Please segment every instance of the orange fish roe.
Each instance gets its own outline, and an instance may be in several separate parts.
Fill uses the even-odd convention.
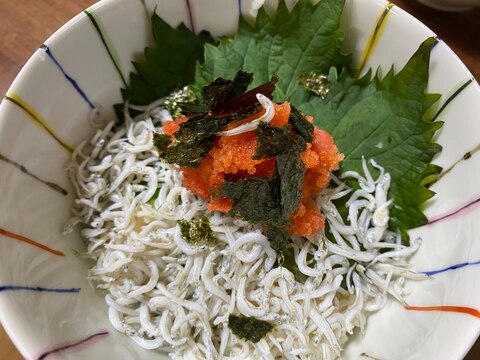
[[[325,131],[315,128],[314,131],[314,135],[312,143],[312,150],[318,154],[319,158],[319,164],[310,170],[317,176],[315,184],[318,192],[327,186],[330,180],[330,173],[338,168],[340,161],[344,158],[343,154],[338,154],[338,149],[334,143],[333,138]]]
[[[312,144],[308,144],[306,150],[301,155],[307,169],[302,186],[302,199],[298,210],[292,217],[292,224],[288,230],[291,234],[302,236],[310,236],[324,228],[324,219],[313,200],[328,184],[330,180],[330,173],[338,168],[340,162],[343,158],[343,154],[339,154],[336,146],[331,135],[322,130],[315,128]]]
[[[207,207],[208,211],[217,211],[227,213],[231,208],[233,204],[232,205],[232,200],[231,200],[227,198],[218,199],[214,199],[212,198],[209,203]]]
[[[259,165],[266,161],[265,159],[257,160],[253,159],[256,151],[257,141],[255,133],[252,131],[233,136],[224,136],[219,139],[209,153],[214,159],[214,167],[215,171],[222,172],[226,174],[235,174],[241,171],[250,175],[256,174]],[[288,123],[288,119],[290,114],[290,104],[286,102],[280,105],[274,104],[275,108],[275,115],[269,124],[275,126],[280,127]],[[261,113],[248,118],[252,120],[258,117]]]
[[[218,172],[222,172],[226,174],[235,174],[240,171],[244,171],[251,175],[255,173],[257,165],[263,162],[263,160],[253,160],[256,151],[257,139],[254,132],[248,132],[237,135],[220,137],[216,142],[210,152],[210,154],[213,158],[213,163],[214,171]]]
[[[300,154],[303,161],[307,169],[310,169],[315,167],[318,166],[320,160],[319,155],[315,151],[311,149],[313,144],[307,143],[307,146],[305,151]]]
[[[164,121],[163,124],[162,129],[165,134],[172,135],[177,131],[180,129],[180,124],[187,121],[189,117],[180,117],[173,121]]]
[[[274,103],[275,110],[275,114],[269,125],[280,127],[285,125],[288,123],[289,115],[290,117],[291,108],[290,104],[286,102],[282,103],[284,104],[276,104]]]
[[[302,200],[296,213],[291,216],[292,223],[287,230],[290,234],[300,236],[310,236],[320,230],[324,228],[324,218],[320,211],[316,206],[314,201],[308,198]]]
[[[194,168],[182,167],[183,175],[183,185],[196,195],[204,199],[209,200],[212,198],[212,191],[220,188],[220,186],[224,181],[224,173],[214,171],[213,164],[213,159],[209,154],[202,162],[199,168]]]
[[[200,197],[209,201],[208,210],[213,211],[228,212],[232,206],[232,201],[226,198],[222,199],[214,199],[214,192],[220,189],[222,184],[226,181],[236,181],[250,177],[272,177],[275,172],[275,158],[254,160],[257,144],[257,140],[254,130],[234,136],[225,136],[217,138],[212,148],[201,164],[199,168],[182,168],[184,177],[184,186]],[[324,227],[324,217],[316,206],[314,199],[328,184],[330,180],[330,173],[338,168],[339,162],[343,159],[343,155],[339,154],[331,136],[325,131],[314,128],[313,141],[307,144],[306,150],[300,154],[307,169],[302,186],[302,198],[298,210],[291,216],[291,223],[287,230],[291,235],[304,236],[311,236]],[[269,124],[279,127],[286,125],[290,116],[291,106],[286,102],[282,104],[275,104],[275,116]],[[168,134],[173,134],[180,128],[180,124],[188,119],[183,117],[174,121],[164,122],[163,131]],[[226,129],[230,129],[257,118],[263,113],[260,112],[248,118],[231,125]],[[313,118],[306,116],[307,121],[313,122]]]

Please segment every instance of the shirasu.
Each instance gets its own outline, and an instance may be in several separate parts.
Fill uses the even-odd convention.
[[[367,313],[384,307],[388,293],[402,302],[402,284],[405,277],[418,278],[417,274],[411,271],[406,260],[421,244],[417,238],[408,246],[401,244],[400,235],[387,230],[391,200],[387,197],[391,178],[377,162],[363,160],[363,173],[345,172],[340,180],[332,175],[332,187],[325,189],[315,200],[325,216],[331,233],[322,232],[307,239],[293,237],[295,261],[299,270],[308,277],[304,284],[297,282],[290,271],[282,267],[273,268],[277,256],[259,227],[220,213],[207,211],[205,203],[182,186],[182,174],[177,168],[160,162],[152,143],[152,131],[161,131],[161,121],[171,119],[164,109],[149,106],[145,114],[134,121],[127,116],[124,125],[118,126],[111,122],[96,129],[93,137],[81,143],[74,151],[68,172],[77,194],[71,220],[65,225],[65,232],[72,231],[75,225],[82,224],[81,232],[87,244],[87,256],[94,262],[88,276],[104,294],[110,321],[115,329],[126,334],[141,347],[169,352],[173,359],[332,359],[339,355],[350,334],[358,327],[363,332]],[[228,316],[232,313],[270,321],[277,326],[257,344],[237,338],[228,327]],[[183,239],[177,225],[179,219],[191,220],[203,216],[208,218],[218,242],[214,247],[190,244]],[[344,220],[335,206],[335,201],[348,196],[348,219]],[[357,183],[354,189],[345,184],[346,179]],[[268,121],[268,111],[260,121]],[[379,174],[375,179],[372,173],[373,169]]]

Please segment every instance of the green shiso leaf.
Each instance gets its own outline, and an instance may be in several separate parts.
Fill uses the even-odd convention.
[[[404,68],[396,75],[392,69],[383,79],[378,73],[372,77],[369,73],[361,79],[355,79],[350,76],[351,59],[340,52],[344,34],[340,29],[340,19],[344,3],[340,0],[322,0],[315,6],[301,0],[290,14],[285,5],[281,3],[278,10],[271,18],[261,9],[254,27],[241,20],[238,33],[233,39],[222,38],[218,46],[205,45],[205,63],[197,66],[195,77],[196,84],[202,86],[217,77],[232,78],[238,69],[255,73],[254,84],[266,81],[273,73],[279,76],[274,101],[289,101],[304,113],[313,116],[317,126],[331,133],[339,149],[345,156],[342,166],[343,171],[361,171],[362,156],[368,159],[374,159],[392,175],[392,184],[389,195],[395,200],[391,212],[390,229],[401,231],[403,240],[407,240],[407,230],[425,224],[426,218],[420,206],[434,194],[422,184],[441,170],[431,163],[433,156],[440,151],[440,146],[433,142],[433,136],[442,124],[428,120],[428,111],[440,96],[426,93],[430,52],[434,42],[433,38],[426,40]],[[312,74],[328,74],[329,92],[324,100],[313,94],[300,84],[301,75]],[[298,134],[304,136],[302,127],[291,122]]]
[[[231,314],[229,317],[228,326],[232,331],[236,335],[246,340],[251,341],[255,343],[259,341],[269,332],[273,329],[273,325],[269,322],[257,319],[251,317],[247,317],[242,315],[238,316]]]
[[[205,45],[205,63],[197,66],[195,77],[196,85],[202,88],[218,77],[233,78],[239,69],[253,73],[255,77],[253,86],[266,82],[276,73],[279,79],[276,90],[274,100],[280,102],[291,99],[297,88],[300,76],[308,72],[323,73],[327,74],[330,68],[334,66],[340,69],[350,63],[350,58],[341,54],[341,50],[344,34],[340,27],[340,20],[344,4],[344,0],[322,0],[316,5],[312,5],[309,1],[301,0],[290,14],[284,2],[280,4],[278,9],[270,18],[262,8],[259,12],[254,26],[249,25],[245,20],[240,19],[239,30],[234,38],[222,38],[218,46],[210,45]]]
[[[325,100],[315,96],[298,107],[303,111],[313,116],[317,126],[326,130],[332,135],[338,148],[346,156],[341,165],[341,171],[362,171],[362,157],[376,160],[391,176],[392,180],[389,195],[393,200],[391,211],[390,229],[401,232],[403,240],[408,240],[407,230],[423,225],[428,221],[421,209],[421,205],[435,194],[421,184],[424,179],[439,172],[440,168],[430,164],[434,155],[442,148],[432,140],[435,133],[443,124],[429,120],[428,111],[438,99],[440,95],[426,93],[428,81],[428,70],[431,50],[435,42],[434,38],[428,38],[419,48],[401,71],[395,75],[393,68],[382,78],[377,73],[371,80],[370,75],[356,81],[345,72],[338,76],[335,69],[330,72],[329,78],[331,82],[330,91]]]
[[[154,41],[154,45],[145,49],[143,61],[133,62],[136,71],[130,74],[129,89],[122,89],[122,94],[124,101],[129,100],[131,104],[146,105],[160,98],[168,95],[173,91],[193,82],[196,61],[203,60],[204,52],[204,44],[213,40],[209,34],[204,32],[196,35],[182,24],[175,29],[169,25],[154,12],[151,19]]]

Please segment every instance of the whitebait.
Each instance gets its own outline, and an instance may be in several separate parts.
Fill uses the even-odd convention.
[[[402,245],[398,234],[387,230],[391,201],[387,197],[391,178],[376,162],[363,160],[363,174],[349,171],[331,182],[336,186],[325,189],[316,200],[324,213],[330,232],[322,232],[308,239],[292,237],[296,267],[306,278],[305,283],[299,283],[287,268],[274,266],[277,256],[259,227],[220,213],[206,211],[206,203],[182,186],[182,173],[174,167],[161,163],[152,144],[152,131],[161,131],[161,120],[171,118],[165,109],[150,106],[145,108],[144,120],[134,122],[127,114],[124,126],[115,126],[112,121],[95,133],[91,140],[82,142],[74,152],[68,171],[77,193],[72,219],[65,225],[65,232],[72,231],[75,225],[83,223],[82,234],[87,243],[87,255],[94,263],[87,277],[104,291],[110,321],[115,329],[128,335],[141,347],[169,352],[173,359],[333,359],[339,356],[350,334],[357,328],[363,330],[367,312],[382,309],[388,293],[401,301],[404,277],[421,278],[411,271],[406,258],[419,248],[420,240],[415,240],[408,246]],[[233,334],[227,325],[230,313],[272,322],[275,326],[258,344],[246,341]],[[193,219],[206,216],[217,240],[215,244],[190,244],[182,236],[177,221]],[[257,121],[218,134],[227,136],[253,130],[260,121],[269,122],[273,114],[273,105],[268,98],[257,96],[266,111]],[[348,219],[344,220],[333,203],[340,198],[347,198]],[[357,181],[358,188],[352,189],[343,182],[347,179]],[[369,169],[374,169],[379,174],[376,180]]]

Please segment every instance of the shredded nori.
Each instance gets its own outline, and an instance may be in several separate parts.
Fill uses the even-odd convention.
[[[288,120],[297,134],[304,138],[306,142],[311,143],[313,140],[314,129],[314,125],[307,120],[305,118],[301,112],[297,108],[292,105],[291,108],[291,112]]]
[[[203,244],[212,246],[216,243],[216,238],[212,229],[211,230],[210,222],[207,217],[202,217],[198,219],[194,219],[190,221],[182,220],[178,220],[178,224],[180,228],[181,234],[185,241],[191,244],[196,245],[203,245]]]
[[[282,227],[286,225],[284,218],[281,211],[280,192],[279,184],[271,179],[263,178],[248,178],[235,182],[227,182],[222,184],[219,197],[227,197],[233,201],[233,205],[229,213],[230,216],[236,216],[252,223],[259,223],[275,227]]]
[[[291,239],[289,234],[285,230],[281,228],[266,226],[265,229],[265,235],[268,239],[272,248],[276,251],[277,257],[281,259],[286,251],[288,251],[288,245]]]
[[[269,322],[257,319],[251,317],[247,317],[242,315],[238,316],[231,314],[229,317],[228,326],[232,331],[236,335],[241,338],[255,343],[259,341],[269,332],[275,327]]]
[[[179,129],[173,137],[165,134],[154,134],[153,141],[161,159],[166,162],[180,166],[198,168],[214,144],[215,134],[225,129],[227,125],[234,123],[260,112],[261,106],[256,98],[256,94],[260,92],[271,98],[278,80],[275,76],[268,82],[245,93],[253,78],[253,74],[239,71],[233,80],[226,80],[220,77],[203,89],[204,103],[192,103],[190,97],[184,107],[194,115],[187,121],[181,124]],[[183,104],[175,104],[180,106]]]
[[[193,90],[188,86],[184,86],[183,88],[173,92],[166,98],[163,105],[169,112],[173,118],[177,118],[181,116],[184,112],[184,108],[189,108],[193,107],[197,103],[197,99]]]
[[[216,133],[222,130],[229,124],[243,119],[260,111],[261,106],[257,104],[241,111],[224,117],[216,117],[206,113],[198,114],[189,119],[189,121],[182,123],[179,130],[171,137],[170,135],[154,133],[153,138],[153,143],[157,150],[161,159],[168,163],[186,167],[190,167],[197,168],[208,154],[214,143]]]
[[[302,189],[303,181],[306,171],[306,167],[298,151],[291,151],[278,155],[276,158],[276,166],[280,183],[280,197],[282,213],[284,217],[288,218],[298,209],[302,196]]]
[[[253,80],[253,74],[239,71],[233,80],[226,80],[222,78],[218,78],[202,89],[204,101],[212,113],[218,114],[224,104],[230,100],[246,92],[248,87]]]
[[[233,182],[227,182],[222,185],[218,197],[227,197],[233,201],[233,205],[228,214],[232,216],[238,216],[249,222],[262,224],[274,229],[282,231],[289,223],[291,215],[297,210],[302,196],[302,184],[306,169],[298,151],[290,151],[276,156],[276,175],[272,178],[249,178]],[[273,246],[278,250],[284,247],[284,239],[280,236],[270,236],[274,241]]]
[[[153,135],[153,143],[158,152],[160,158],[167,163],[174,164],[186,167],[199,167],[201,163],[210,150],[213,145],[214,140],[214,136],[202,138],[195,138],[189,141],[181,141],[173,140],[170,135],[155,133]]]
[[[256,152],[253,158],[255,160],[273,157],[290,151],[303,152],[306,148],[306,143],[303,138],[292,133],[292,127],[288,124],[280,128],[261,122],[255,132],[257,139],[257,145]]]
[[[223,130],[229,124],[234,123],[259,112],[261,108],[260,104],[257,103],[247,108],[242,109],[242,110],[227,116],[220,117],[214,116],[208,113],[204,113],[194,116],[180,125],[180,129],[174,134],[177,141],[192,141],[195,139],[204,139],[214,135],[218,132]]]
[[[243,94],[236,97],[225,103],[219,111],[226,114],[236,112],[243,108],[251,106],[253,104],[257,103],[256,95],[259,93],[271,99],[273,98],[273,91],[275,90],[278,79],[274,74],[270,81],[258,86],[255,88],[250,90]]]

